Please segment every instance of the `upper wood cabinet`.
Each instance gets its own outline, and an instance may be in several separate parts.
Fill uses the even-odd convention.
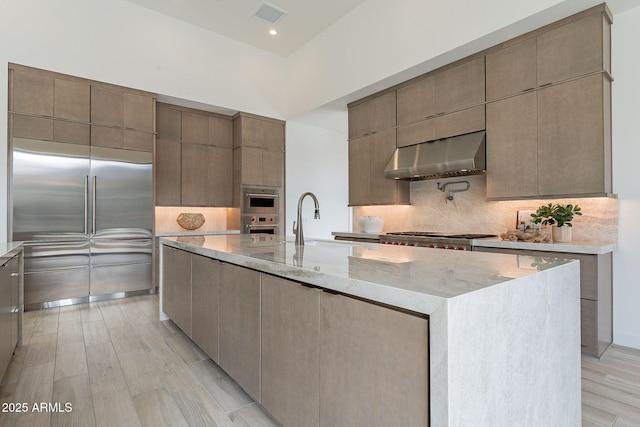
[[[151,97],[127,91],[115,86],[96,85],[92,85],[91,90],[91,120],[92,124],[132,129],[149,132],[155,132],[155,99]]]
[[[349,108],[349,139],[353,139],[368,135],[371,133],[391,128],[396,126],[396,94],[394,90],[358,104],[354,105]]]
[[[531,90],[537,87],[536,58],[536,38],[532,38],[495,52],[486,56],[486,97],[488,101]]]
[[[233,152],[231,148],[233,143],[232,132],[233,124],[231,118],[207,112],[161,103],[156,106],[158,138],[156,145],[156,206],[213,206],[226,207],[233,205]]]
[[[539,191],[541,195],[601,195],[611,192],[611,83],[605,73],[590,76],[541,89],[538,94],[538,171]]]
[[[487,198],[494,199],[541,197],[593,196],[609,194],[611,189],[611,84],[608,75],[600,73],[554,85],[535,91],[489,103],[487,107]]]
[[[610,17],[605,9],[605,11],[590,14],[580,19],[543,33],[537,37],[537,82],[541,86],[603,70],[611,73],[610,63],[611,23]]]
[[[437,115],[449,113],[484,103],[485,99],[485,61],[483,56],[434,74],[435,76],[436,102],[435,107]]]
[[[53,117],[54,107],[54,77],[34,70],[29,70],[19,67],[11,70],[11,77],[12,93],[10,110],[14,112],[32,114]]]
[[[409,204],[409,182],[405,181],[385,179],[384,170],[396,148],[396,129],[389,129],[384,131],[377,132],[367,136],[355,139],[349,141],[349,206],[393,204]]]
[[[398,89],[396,94],[397,100],[397,125],[402,126],[414,123],[429,118],[434,117],[436,113],[435,108],[435,77],[431,76],[419,80],[407,86],[402,87]]]

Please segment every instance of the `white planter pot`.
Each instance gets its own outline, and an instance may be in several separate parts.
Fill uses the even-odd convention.
[[[561,227],[554,226],[552,228],[552,239],[554,243],[570,243],[572,236],[572,227],[565,226]]]

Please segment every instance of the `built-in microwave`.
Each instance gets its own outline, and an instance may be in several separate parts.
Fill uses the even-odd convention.
[[[279,195],[277,189],[251,188],[244,188],[243,191],[242,215],[251,214],[278,214],[279,210]]]

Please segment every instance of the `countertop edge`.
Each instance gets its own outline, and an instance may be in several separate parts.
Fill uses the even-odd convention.
[[[201,231],[195,230],[193,231],[167,231],[157,232],[153,235],[156,237],[170,237],[187,236],[210,235],[236,234],[240,234],[240,230],[223,230]]]
[[[582,241],[577,241],[570,243],[537,243],[518,241],[512,241],[496,239],[474,239],[471,246],[490,248],[518,249],[551,252],[588,254],[599,255],[612,252],[617,249],[617,243],[612,242],[606,243]]]

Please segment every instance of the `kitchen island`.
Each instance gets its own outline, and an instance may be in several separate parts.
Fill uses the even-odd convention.
[[[336,387],[332,394],[346,395],[335,380],[336,358],[330,369],[322,369],[323,358],[335,353],[335,344],[350,345],[350,340],[333,340],[323,334],[341,314],[331,310],[333,294],[347,298],[346,311],[363,308],[369,322],[384,321],[387,312],[366,310],[385,310],[408,324],[397,323],[389,338],[399,350],[387,358],[390,370],[396,358],[411,360],[411,342],[419,341],[420,335],[414,335],[409,342],[398,344],[398,339],[423,330],[424,345],[416,348],[424,350],[425,371],[416,363],[412,374],[395,378],[396,384],[386,384],[382,391],[361,378],[349,378],[363,388],[355,393],[378,395],[394,387],[407,393],[400,397],[410,403],[416,399],[413,381],[422,382],[424,394],[416,397],[425,403],[424,407],[407,405],[407,410],[426,411],[429,425],[439,426],[554,425],[578,426],[581,422],[580,377],[580,291],[579,264],[575,261],[542,258],[535,266],[519,262],[519,256],[316,240],[299,247],[278,237],[261,235],[221,235],[193,239],[162,238],[161,312],[168,312],[168,299],[176,298],[176,266],[170,258],[174,252],[197,256],[189,262],[189,296],[187,323],[176,322],[189,336],[196,335],[196,309],[203,299],[196,295],[196,276],[205,281],[220,279],[221,289],[213,300],[220,313],[208,327],[208,333],[219,338],[208,354],[237,380],[233,372],[238,361],[226,362],[228,349],[237,344],[237,340],[225,338],[222,322],[229,316],[223,314],[230,289],[226,283],[237,280],[237,289],[256,278],[257,299],[252,314],[235,319],[238,324],[254,315],[258,324],[258,366],[255,378],[239,378],[240,385],[278,419],[281,406],[269,387],[272,382],[273,342],[280,342],[277,333],[290,336],[290,329],[303,325],[304,321],[289,321],[320,307],[320,340],[311,340],[313,345],[322,346],[319,379],[321,405],[311,406],[312,411],[335,404],[325,392],[327,387]],[[271,303],[264,302],[274,286],[284,281],[304,285],[291,288],[315,291],[321,298],[302,311],[284,291],[276,298],[286,302],[276,314],[295,313],[273,333]],[[351,425],[359,425],[353,417],[375,412],[385,401],[348,402],[341,409]],[[214,274],[209,269],[203,274],[202,259],[233,267],[232,273]],[[386,350],[383,342],[381,347],[359,348],[363,367],[368,367],[370,357]],[[335,424],[334,413],[320,409],[319,425]],[[304,343],[296,340],[294,361],[316,360],[299,351]],[[228,299],[235,304],[233,310],[245,309],[240,300]],[[301,397],[316,400],[311,391]],[[378,377],[377,371],[370,371],[365,376]],[[232,355],[231,359],[244,357],[245,353]],[[179,286],[186,286],[187,280],[179,279]],[[305,381],[295,376],[292,383]],[[354,376],[353,367],[346,374]],[[351,317],[356,329],[357,318]]]

